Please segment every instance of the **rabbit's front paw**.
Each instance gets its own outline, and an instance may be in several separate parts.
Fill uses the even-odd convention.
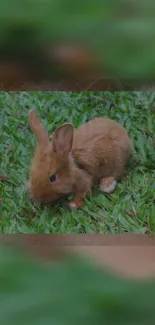
[[[82,207],[85,203],[83,199],[79,198],[81,199],[75,199],[69,202],[68,204],[69,208],[73,209],[77,209]]]

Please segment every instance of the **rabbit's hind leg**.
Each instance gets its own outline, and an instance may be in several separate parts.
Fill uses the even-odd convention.
[[[115,177],[103,177],[105,178],[101,178],[100,181],[100,190],[106,193],[112,193],[115,189],[117,182],[114,178]]]

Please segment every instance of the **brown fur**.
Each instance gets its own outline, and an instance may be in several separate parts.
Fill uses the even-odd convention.
[[[105,118],[96,118],[92,120],[81,126],[75,131],[72,152],[72,154],[76,162],[77,162],[86,170],[96,178],[99,179],[105,177],[113,176],[116,180],[120,178],[123,172],[126,163],[131,153],[130,140],[125,129],[119,124],[116,121]]]
[[[30,172],[29,187],[32,198],[44,202],[52,202],[71,192],[75,193],[75,198],[71,203],[75,203],[76,207],[81,207],[84,203],[83,198],[91,193],[92,185],[95,180],[103,182],[105,177],[106,181],[113,179],[117,180],[122,176],[125,165],[130,156],[131,152],[130,140],[125,129],[115,121],[105,118],[96,118],[88,122],[74,130],[72,124],[68,123],[62,125],[53,133],[53,141],[50,143],[48,136],[41,123],[35,111],[30,111],[29,118],[30,125],[38,140],[38,145],[33,160]],[[55,174],[57,178],[55,183],[50,183],[50,176]],[[76,167],[74,162],[80,165],[80,168]]]

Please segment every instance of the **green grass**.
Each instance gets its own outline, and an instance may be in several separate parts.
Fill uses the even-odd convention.
[[[145,233],[155,232],[155,93],[121,92],[94,92],[90,93],[42,92],[34,92],[12,93],[1,92],[0,98],[0,176],[7,175],[6,179],[0,182],[0,204],[1,208],[0,217],[0,233],[121,233],[128,232],[133,233]],[[126,128],[131,138],[134,156],[126,175],[118,185],[116,191],[111,195],[106,195],[94,189],[92,197],[86,199],[86,203],[82,210],[70,210],[64,205],[51,205],[45,206],[33,205],[24,191],[25,183],[27,179],[33,150],[36,140],[28,126],[28,111],[34,107],[40,115],[43,122],[48,131],[52,132],[55,127],[66,121],[74,122],[75,127],[96,116],[107,116],[116,120],[123,124]]]

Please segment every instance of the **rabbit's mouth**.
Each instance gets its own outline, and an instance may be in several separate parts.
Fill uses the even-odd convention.
[[[64,195],[56,200],[50,203],[49,201],[49,204],[53,204],[54,205],[56,204],[61,205],[65,205],[63,204],[67,205],[68,203],[68,201],[72,200],[74,198],[74,194],[75,193],[71,192],[69,193],[65,195]]]

